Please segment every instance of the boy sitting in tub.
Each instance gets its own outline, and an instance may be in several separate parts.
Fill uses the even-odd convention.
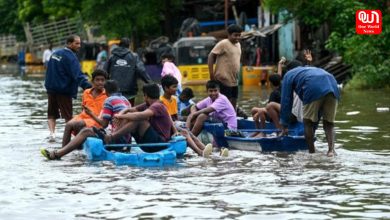
[[[119,90],[118,86],[116,82],[112,80],[105,81],[104,88],[108,98],[105,99],[99,118],[88,107],[84,107],[85,112],[98,124],[105,129],[110,123],[113,133],[118,128],[118,124],[112,120],[115,115],[120,113],[121,111],[130,107],[131,106],[129,102],[126,97],[122,96]],[[67,154],[80,147],[87,137],[94,136],[96,135],[97,127],[91,128],[85,128],[80,131],[74,138],[59,150],[55,151],[50,151],[46,149],[41,149],[41,154],[45,157],[50,160],[59,159]],[[126,135],[117,143],[131,143],[131,135]]]

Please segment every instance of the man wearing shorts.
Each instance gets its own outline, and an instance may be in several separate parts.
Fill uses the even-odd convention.
[[[287,134],[287,127],[292,109],[293,99],[293,92],[295,92],[303,102],[303,120],[306,140],[309,147],[309,153],[315,153],[314,138],[314,125],[319,122],[320,118],[323,117],[323,126],[328,144],[328,156],[335,156],[334,143],[335,136],[334,129],[334,122],[336,113],[337,105],[340,95],[334,76],[321,68],[311,67],[296,67],[287,72],[283,78],[281,104],[281,114],[280,121],[284,128],[282,133]]]
[[[221,41],[217,43],[210,53],[208,57],[208,66],[210,75],[210,79],[218,81],[219,85],[220,92],[227,97],[235,109],[236,109],[237,100],[238,96],[238,74],[240,70],[241,46],[239,41],[241,34],[242,30],[240,26],[236,25],[230,25],[227,29],[228,34],[228,38]],[[215,70],[214,67],[214,62],[215,64]]]
[[[72,119],[73,112],[72,97],[76,98],[79,86],[85,89],[92,87],[88,81],[86,76],[82,73],[79,61],[75,53],[80,49],[81,45],[80,37],[76,35],[70,35],[66,41],[66,47],[56,51],[52,54],[48,63],[47,70],[45,76],[45,86],[48,96],[48,125],[50,133],[50,140],[55,141],[55,133],[56,119],[60,118],[60,115],[67,122]]]

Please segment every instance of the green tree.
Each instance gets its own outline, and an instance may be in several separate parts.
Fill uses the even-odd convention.
[[[289,19],[297,19],[301,22],[314,28],[318,27],[326,22],[329,25],[331,33],[326,46],[328,49],[340,54],[344,57],[345,61],[353,65],[354,77],[351,84],[361,87],[382,87],[390,85],[390,61],[389,57],[390,45],[390,34],[389,27],[384,24],[390,23],[390,18],[389,11],[386,0],[371,1],[367,0],[332,0],[334,1],[320,0],[307,1],[305,0],[265,0],[266,5],[274,12],[282,10],[287,10],[290,14]],[[383,16],[383,32],[379,35],[357,35],[355,32],[355,14],[357,9],[380,9]]]
[[[33,25],[66,18],[72,18],[81,14],[84,24],[100,26],[100,32],[108,37],[115,37],[128,36],[144,38],[147,36],[159,36],[163,32],[173,38],[173,28],[171,24],[175,13],[181,7],[183,0],[120,0],[116,1],[104,0],[84,0],[80,1],[72,0],[18,0],[18,19],[23,22],[28,22]],[[12,2],[10,0],[3,1]]]
[[[48,14],[44,13],[43,8],[42,1],[40,0],[19,0],[17,1],[18,5],[18,17],[21,22],[28,22],[34,24],[38,24],[44,22],[48,20]]]
[[[15,1],[11,0],[0,0],[0,14],[2,18],[1,20],[0,18],[0,34],[6,35],[11,34],[16,35],[17,39],[20,40],[24,40],[24,33],[22,24],[18,18],[18,5]]]
[[[70,18],[78,16],[79,11],[80,13],[81,7],[81,3],[79,3],[83,1],[71,0],[55,0],[57,1],[49,0],[42,0],[42,4],[44,13],[49,15],[49,20],[60,20],[66,18]]]
[[[137,35],[141,37],[152,35],[153,36],[160,35],[162,30],[161,25],[163,25],[168,33],[172,32],[169,25],[165,25],[165,22],[169,22],[175,10],[179,9],[183,0],[123,0],[119,1],[101,0],[98,1],[94,0],[82,0],[82,15],[84,22],[91,24],[100,26],[102,33],[109,37],[116,37]]]
[[[71,18],[77,16],[80,10],[81,6],[80,1],[72,0],[58,0],[54,1],[50,0],[18,0],[18,13],[19,19],[23,22],[28,22],[32,24],[40,24],[51,21],[60,20],[66,18]]]
[[[341,12],[345,15],[339,17],[344,18],[343,20],[339,20],[336,27],[332,32],[327,42],[326,47],[339,53],[342,55],[347,63],[353,64],[354,75],[350,85],[357,88],[377,88],[388,87],[390,84],[390,30],[387,24],[390,22],[389,8],[386,8],[385,1],[368,1],[359,7],[347,8]],[[358,35],[355,31],[355,14],[357,9],[380,9],[383,15],[382,20],[382,33],[379,35]],[[349,18],[348,22],[346,18]]]

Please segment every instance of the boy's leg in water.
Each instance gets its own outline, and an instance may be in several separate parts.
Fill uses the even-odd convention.
[[[74,135],[77,135],[81,130],[83,128],[86,126],[85,122],[82,120],[70,120],[70,121],[66,123],[64,131],[62,143],[62,147],[63,147],[69,143],[71,139],[72,133],[72,131]]]

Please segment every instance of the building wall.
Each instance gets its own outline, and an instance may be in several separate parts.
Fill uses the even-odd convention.
[[[295,58],[295,46],[294,42],[296,41],[295,38],[295,21],[291,22],[289,22],[281,27],[278,31],[279,46],[279,52],[280,56],[284,56],[286,59],[291,60]],[[278,21],[283,21],[284,19],[284,13],[279,13],[278,17],[279,17]]]

